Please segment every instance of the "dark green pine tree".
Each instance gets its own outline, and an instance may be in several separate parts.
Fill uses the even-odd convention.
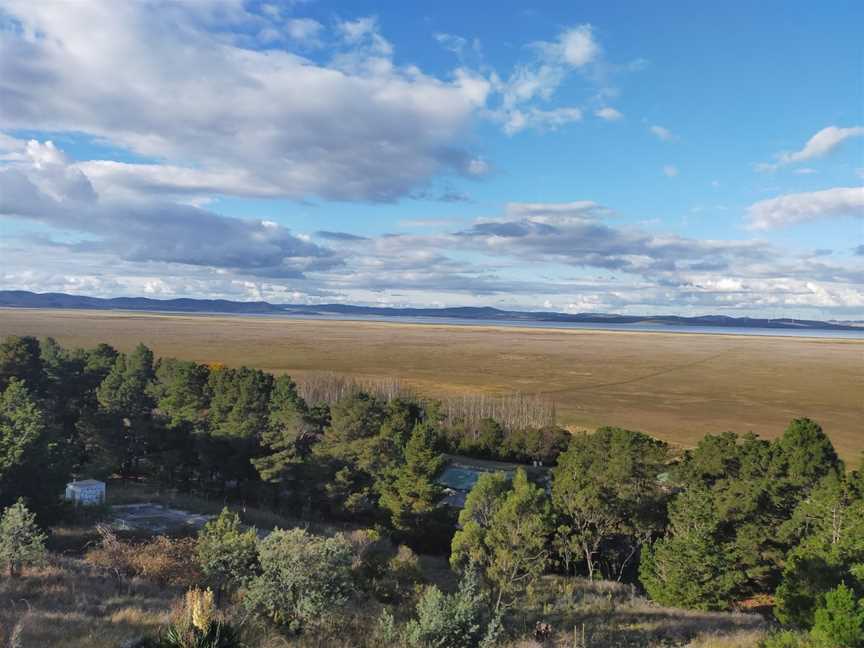
[[[140,343],[131,354],[122,354],[117,357],[113,367],[96,391],[102,415],[94,423],[94,431],[100,438],[96,445],[102,450],[101,462],[107,470],[112,468],[125,476],[135,474],[147,451],[147,442],[154,403],[148,389],[154,377],[153,351]]]
[[[437,437],[434,429],[426,423],[419,423],[415,427],[405,447],[405,462],[399,469],[395,479],[383,494],[380,501],[382,506],[390,512],[392,524],[398,530],[405,532],[414,532],[418,530],[424,519],[438,507],[443,490],[435,481],[443,466],[443,457],[435,449]]]

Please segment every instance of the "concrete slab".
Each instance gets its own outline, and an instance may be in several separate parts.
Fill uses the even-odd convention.
[[[159,504],[151,503],[140,503],[142,504],[119,505],[112,506],[111,509],[114,519],[111,526],[118,530],[124,530],[145,531],[153,533],[161,533],[184,530],[198,530],[215,517],[214,515],[198,514],[176,509],[172,509]]]

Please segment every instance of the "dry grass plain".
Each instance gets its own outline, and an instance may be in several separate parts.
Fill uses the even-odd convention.
[[[843,458],[856,466],[864,446],[864,341],[824,339],[537,329],[484,326],[461,326],[202,315],[168,315],[123,312],[2,309],[0,313],[0,335],[52,336],[65,345],[88,346],[105,341],[124,351],[143,341],[159,355],[232,365],[245,364],[278,373],[336,372],[359,376],[395,376],[427,396],[445,396],[462,392],[546,394],[555,401],[561,423],[588,428],[609,424],[641,430],[676,444],[690,446],[705,434],[730,430],[770,437],[780,434],[790,419],[805,415],[822,423]]]

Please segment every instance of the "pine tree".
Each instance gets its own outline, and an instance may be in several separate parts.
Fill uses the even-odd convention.
[[[45,431],[44,414],[31,397],[24,383],[13,378],[0,396],[0,485],[6,475],[25,461],[25,456],[38,441]]]
[[[548,538],[550,531],[550,509],[549,502],[543,489],[530,482],[525,471],[521,468],[516,471],[513,481],[513,489],[508,494],[500,508],[494,514],[485,540],[490,553],[490,560],[486,575],[495,585],[497,591],[496,612],[500,610],[507,600],[511,600],[542,575],[549,559]]]
[[[5,509],[0,520],[0,563],[6,564],[10,578],[19,576],[22,566],[37,565],[43,561],[46,553],[45,544],[46,536],[40,531],[35,519],[35,514],[29,511],[25,505],[23,499],[19,498],[16,503]]]
[[[435,449],[436,436],[432,427],[425,423],[419,423],[415,427],[405,448],[405,462],[399,469],[394,482],[387,487],[381,498],[381,504],[390,511],[393,526],[400,531],[408,531],[415,530],[423,516],[437,508],[443,492],[442,488],[434,481],[443,466],[443,458]]]

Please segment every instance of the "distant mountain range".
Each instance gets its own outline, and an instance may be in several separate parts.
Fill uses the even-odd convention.
[[[202,299],[155,299],[140,297],[101,298],[55,293],[35,293],[27,291],[0,291],[0,307],[29,308],[116,310],[187,313],[315,315],[448,318],[470,320],[489,320],[537,322],[617,324],[635,324],[642,323],[687,326],[744,327],[786,329],[861,330],[852,322],[829,322],[786,318],[772,319],[710,315],[691,317],[660,315],[641,316],[597,313],[582,313],[574,314],[540,311],[531,312],[502,310],[490,307],[416,308],[373,307],[338,304],[304,305],[288,304],[274,304],[264,301],[248,302]]]

